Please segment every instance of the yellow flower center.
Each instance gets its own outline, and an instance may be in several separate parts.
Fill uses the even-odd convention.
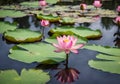
[[[64,39],[63,41],[67,43],[68,41],[69,43],[69,39]]]

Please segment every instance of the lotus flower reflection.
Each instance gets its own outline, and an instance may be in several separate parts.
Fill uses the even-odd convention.
[[[76,38],[72,36],[68,36],[70,35],[66,36],[65,35],[62,37],[57,37],[58,44],[53,43],[53,46],[56,47],[56,50],[54,51],[59,53],[60,52],[65,52],[67,54],[71,53],[69,52],[78,53],[78,50],[76,50],[84,46],[84,44],[77,44],[76,46],[77,38]]]
[[[97,1],[95,0],[93,4],[96,8],[99,8],[103,5],[99,2],[101,1]]]
[[[81,73],[77,70],[73,68],[66,68],[58,72],[55,76],[59,82],[60,81],[62,83],[69,83],[70,84],[70,83],[75,81],[75,80],[79,79],[79,74]]]

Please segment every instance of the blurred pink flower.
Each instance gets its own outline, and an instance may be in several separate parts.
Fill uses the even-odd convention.
[[[87,9],[87,5],[82,3],[81,5],[80,3],[80,9],[83,10]]]
[[[68,69],[64,69],[58,72],[58,73],[54,76],[58,78],[56,79],[62,83],[69,83],[70,84],[70,83],[75,81],[75,80],[79,79],[79,73],[81,73],[77,70],[73,68],[66,68]]]
[[[120,12],[120,6],[118,6],[116,10],[118,11],[116,12]]]
[[[39,3],[40,6],[46,6],[47,5],[45,0],[40,0]]]
[[[57,48],[55,51],[56,52],[65,52],[67,54],[71,53],[69,52],[78,53],[78,50],[76,50],[84,46],[84,44],[82,44],[76,45],[77,39],[78,38],[74,38],[74,37],[69,35],[67,36],[64,35],[63,37],[57,37],[58,44],[53,43],[53,46]]]
[[[96,8],[99,8],[103,5],[99,2],[101,1],[97,1],[95,0],[93,4]]]
[[[39,23],[41,23],[41,26],[45,27],[49,25],[50,24],[48,20],[43,20]]]
[[[116,20],[113,20],[116,24],[120,26],[120,16],[118,16],[114,19]]]

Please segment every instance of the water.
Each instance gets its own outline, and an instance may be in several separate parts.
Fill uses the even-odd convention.
[[[71,84],[120,84],[120,75],[116,74],[108,73],[110,72],[105,72],[91,68],[88,65],[88,61],[92,59],[96,59],[95,56],[99,53],[97,52],[85,49],[81,49],[83,50],[79,50],[79,54],[75,54],[71,53],[69,59],[69,64],[68,66],[76,69],[80,72],[79,77],[80,78]],[[4,39],[3,34],[0,34],[0,70],[15,69],[19,74],[23,68],[29,69],[34,68],[39,69],[48,68],[43,70],[48,71],[51,77],[51,80],[46,84],[60,84],[60,82],[54,77],[56,73],[62,69],[64,69],[64,62],[61,63],[57,65],[52,66],[50,65],[52,68],[53,69],[47,67],[44,65],[39,65],[39,63],[33,63],[29,64],[20,62],[18,61],[12,60],[8,58],[9,50],[12,46],[16,45],[16,44],[8,42]],[[120,28],[113,23],[112,18],[107,18],[105,17],[93,23],[88,23],[78,24],[80,25],[88,27],[94,30],[99,29],[100,29],[102,33],[102,37],[100,39],[94,40],[90,40],[89,39],[88,44],[95,44],[99,45],[115,47],[119,47],[120,48]],[[8,17],[3,19],[0,19],[2,21],[8,21],[12,23],[14,21],[18,23],[18,28],[28,28],[31,30],[36,31],[40,31],[41,26],[40,26],[39,22],[40,23],[35,17],[36,16],[25,16],[27,17],[17,18],[13,19]],[[50,26],[51,28],[57,25],[55,24],[51,24]],[[48,37],[47,35],[46,37]]]

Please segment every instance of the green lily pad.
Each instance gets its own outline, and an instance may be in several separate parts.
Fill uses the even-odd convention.
[[[38,19],[42,19],[49,20],[51,22],[56,22],[60,20],[60,17],[51,15],[52,14],[48,15],[38,14],[37,17]]]
[[[41,70],[35,70],[31,69],[29,70],[23,69],[20,75],[18,74],[17,73],[15,70],[10,70],[0,71],[0,84],[34,84],[32,83],[39,84],[46,84],[50,79],[50,75],[49,77],[48,73],[44,72]]]
[[[64,24],[74,24],[75,22],[74,18],[67,17],[64,17],[58,21],[61,23]]]
[[[44,9],[44,11],[48,11],[52,13],[53,12],[60,11],[64,12],[62,11],[68,11],[69,9],[69,7],[68,6],[64,6],[54,5],[56,6],[52,6]]]
[[[65,60],[65,55],[64,51],[63,53],[58,53],[54,52],[55,49],[52,45],[44,43],[38,43],[34,44],[30,43],[32,44],[20,44],[16,46],[11,49],[10,50],[9,58],[16,60],[21,61],[26,63],[39,62],[50,64],[54,64],[62,61]],[[48,49],[49,47],[49,51]]]
[[[39,32],[35,32],[27,29],[15,29],[17,30],[9,31],[5,32],[4,36],[6,40],[7,38],[8,41],[20,43],[21,42],[33,42],[41,40],[42,36],[43,35]]]
[[[19,4],[26,7],[37,8],[39,7],[39,2],[37,1],[30,1],[32,2],[28,1],[30,2],[23,2]]]
[[[9,30],[14,30],[18,27],[16,25],[8,23],[9,22],[0,22],[0,33],[3,33]]]
[[[58,0],[46,0],[46,2],[50,4],[54,4],[58,2]]]
[[[120,49],[118,48],[114,48],[101,46],[97,45],[99,46],[95,45],[88,45],[84,46],[84,48],[96,51],[103,53],[107,53],[106,54],[119,56],[120,54]]]
[[[90,67],[100,70],[107,72],[113,73],[120,74],[120,55],[118,56],[112,56],[100,54],[96,56],[98,59],[103,59],[101,60],[90,60],[88,64],[89,64]]]
[[[19,5],[3,5],[5,6],[0,6],[0,8],[8,10],[25,10],[26,8]]]
[[[99,15],[102,17],[116,17],[117,16],[117,12],[113,11],[115,10],[102,9],[101,8],[92,10],[87,14],[85,14],[90,16]]]
[[[90,28],[82,27],[75,27],[77,28],[70,26],[61,26],[63,27],[59,27],[51,29],[50,33],[51,31],[53,33],[62,32],[60,33],[64,32],[62,33],[67,32],[71,32],[79,36],[83,37],[88,38],[88,39],[101,37],[102,34],[101,33],[99,30],[91,30]]]
[[[26,1],[27,2],[23,2],[19,4],[26,7],[37,8],[39,7],[39,1],[30,1],[32,2],[28,1],[30,2]],[[46,0],[46,2],[50,4],[54,4],[57,3],[57,0]]]
[[[24,12],[12,10],[0,10],[0,18],[3,18],[9,16],[7,17],[12,17],[13,18],[26,16],[26,14]]]

